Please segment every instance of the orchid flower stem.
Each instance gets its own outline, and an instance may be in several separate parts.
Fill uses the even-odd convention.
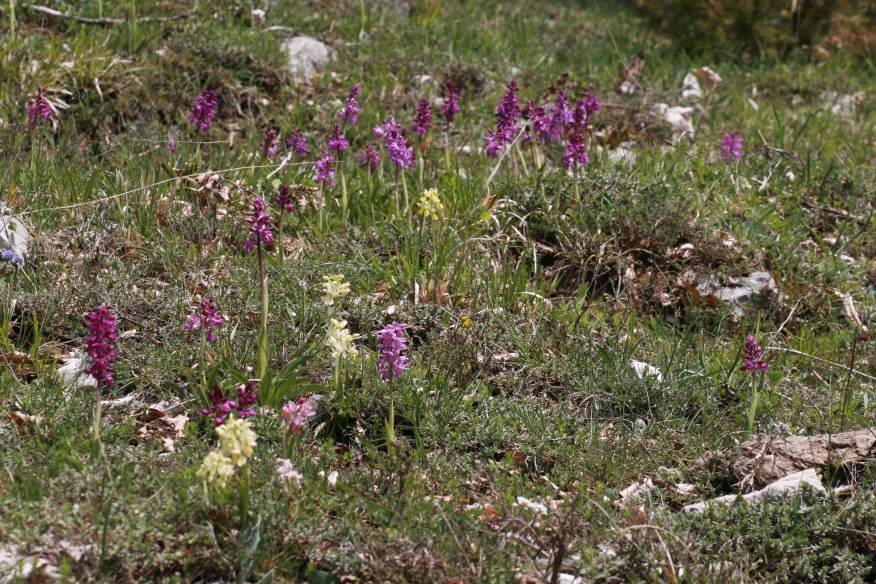
[[[340,373],[340,360],[335,362],[334,371],[334,381],[336,392],[336,399],[338,403],[342,403],[343,399],[343,386],[341,382]]]
[[[199,368],[201,379],[201,386],[200,395],[197,396],[199,401],[203,407],[209,407],[209,402],[206,397],[208,391],[206,373],[206,327],[202,325],[201,330],[200,346],[199,359]]]
[[[338,173],[340,177],[341,189],[341,216],[342,222],[346,222],[347,217],[348,205],[348,197],[347,190],[344,173],[342,168],[340,168],[340,157],[339,159],[339,164]]]
[[[101,438],[101,393],[102,381],[98,379],[95,394],[95,402],[93,424],[93,456],[103,458],[103,448]]]
[[[403,211],[407,221],[409,228],[410,226],[409,199],[408,190],[404,173],[403,172],[401,176],[404,198],[404,206]]]
[[[283,228],[284,210],[282,206],[281,207],[277,224],[277,241],[279,249],[279,257],[281,265],[285,260],[285,244],[283,232]]]
[[[747,439],[754,430],[756,415],[758,407],[760,389],[763,383],[764,374],[759,375],[753,375],[751,382],[751,397],[750,404],[745,423],[743,439]]]
[[[530,173],[529,172],[528,166],[521,148],[520,148],[519,144],[515,145],[515,149],[526,177],[528,177]]]
[[[399,168],[397,165],[396,168],[395,187],[394,204],[396,217],[400,219],[401,215],[399,201]]]
[[[394,422],[394,403],[393,382],[390,376],[389,385],[389,409],[386,434],[387,438],[387,452],[391,451],[393,442],[395,441]]]
[[[425,167],[425,159],[423,156],[419,156],[417,161],[418,163],[418,191],[423,191],[423,186]],[[420,141],[418,141],[418,152],[422,152],[419,146]]]
[[[260,240],[257,244],[258,259],[262,298],[261,299],[261,316],[259,345],[258,343],[257,371],[258,377],[264,386],[266,379],[269,359],[268,336],[267,327],[269,303],[269,295],[267,274],[265,268],[264,252]]]
[[[249,517],[250,482],[251,476],[249,465],[246,465],[244,469],[243,476],[239,482],[239,503],[240,529],[243,530],[248,527]]]
[[[580,204],[581,201],[580,192],[578,181],[578,169],[576,164],[573,168],[573,177],[575,192],[576,203]]]
[[[323,211],[325,204],[325,184],[323,183],[320,188],[320,202],[321,202],[318,213],[318,227],[321,234],[323,222]]]

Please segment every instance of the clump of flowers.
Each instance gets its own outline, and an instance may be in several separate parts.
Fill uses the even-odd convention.
[[[417,111],[412,128],[413,132],[422,137],[432,128],[432,107],[429,101],[425,99],[421,99],[418,105]]]
[[[408,147],[404,135],[404,131],[391,115],[383,124],[374,128],[375,134],[384,141],[387,151],[388,156],[398,169],[408,168],[414,166],[414,154],[412,148]]]
[[[29,129],[32,131],[42,122],[50,119],[53,113],[51,107],[46,99],[43,88],[38,88],[37,92],[29,98],[27,108]]]
[[[729,162],[731,160],[740,161],[743,155],[743,138],[740,133],[737,131],[732,133],[725,133],[721,143],[722,157]]]
[[[174,153],[176,149],[176,145],[175,140],[173,136],[169,136],[167,140],[166,146],[169,153],[172,154]]]
[[[301,131],[295,128],[292,132],[290,137],[285,140],[287,146],[296,154],[301,156],[305,156],[309,155],[309,151],[307,139]]]
[[[386,428],[387,444],[391,445],[395,440],[394,425],[394,397],[392,380],[401,378],[404,371],[408,369],[408,357],[402,353],[407,350],[407,342],[404,331],[407,327],[407,324],[394,322],[384,327],[377,335],[379,355],[376,362],[382,379],[389,384],[389,413]]]
[[[254,391],[255,385],[252,380],[245,385],[241,384],[238,388],[238,399],[234,400],[225,396],[218,384],[214,384],[213,389],[209,396],[211,404],[209,408],[203,408],[199,411],[204,415],[210,417],[216,426],[224,425],[226,417],[235,412],[242,419],[259,415],[253,407],[259,397]]]
[[[217,110],[218,102],[218,92],[214,89],[204,89],[196,98],[193,103],[192,110],[189,118],[191,123],[203,131],[208,131],[211,126]]]
[[[297,401],[290,401],[282,407],[282,418],[288,422],[288,428],[291,433],[297,436],[301,434],[302,428],[308,421],[312,417],[316,414],[309,402],[310,394],[301,396]]]
[[[360,112],[358,98],[357,100],[360,88],[360,84],[355,84],[347,98],[345,105],[338,114],[338,118],[344,123],[355,124],[358,120],[358,116]]]
[[[261,142],[260,141],[259,150],[264,158],[271,159],[277,154],[277,139],[279,135],[279,130],[275,128],[268,128],[265,133]]]
[[[211,484],[216,484],[221,488],[225,488],[229,479],[233,476],[236,468],[244,466],[252,456],[256,445],[257,437],[250,424],[249,420],[231,417],[224,425],[215,428],[219,438],[219,447],[207,455],[196,473],[197,477],[204,477]],[[241,499],[248,498],[248,476],[247,474],[246,496]],[[245,504],[242,500],[242,515],[245,516]]]
[[[377,363],[381,377],[385,382],[389,382],[394,378],[400,378],[404,371],[408,369],[408,356],[401,354],[407,350],[407,341],[404,331],[408,325],[404,323],[394,323],[385,326],[377,335],[379,355],[377,359]]]
[[[279,206],[280,210],[279,216],[277,220],[277,239],[279,242],[279,254],[281,262],[285,260],[285,240],[283,235],[284,223],[284,215],[293,212],[296,208],[295,199],[289,185],[284,183],[278,189],[278,195],[275,196],[274,201]]]
[[[567,168],[573,168],[589,164],[586,134],[589,122],[593,114],[601,109],[601,104],[595,94],[584,91],[576,105],[569,130],[569,135],[565,153],[563,157],[563,165]]]
[[[541,106],[529,99],[523,111],[523,118],[529,122],[529,131],[523,138],[523,142],[529,142],[534,134],[544,142],[548,142],[550,139],[551,126],[550,117],[546,114],[544,106]]]
[[[269,216],[266,212],[266,206],[263,198],[257,197],[253,200],[252,216],[246,220],[250,225],[249,230],[251,234],[249,238],[245,240],[243,245],[248,252],[252,252],[257,245],[263,245],[268,246],[273,243],[273,228],[271,220]]]
[[[342,152],[346,151],[350,145],[338,125],[334,125],[333,130],[329,137],[327,145],[327,149],[336,153],[339,159]]]
[[[751,372],[753,376],[759,373],[766,373],[768,369],[766,362],[763,359],[763,349],[756,341],[755,336],[747,335],[746,344],[742,356],[744,362],[741,367],[741,370]]]
[[[195,475],[199,477],[205,477],[208,482],[212,484],[217,484],[220,488],[224,489],[227,485],[228,480],[234,475],[234,467],[230,458],[226,456],[220,451],[211,451],[205,458]]]
[[[5,262],[13,263],[19,267],[23,267],[24,263],[24,259],[10,249],[6,249],[0,253],[0,261]]]
[[[315,169],[317,173],[317,182],[321,184],[322,188],[325,189],[327,185],[333,188],[337,185],[334,179],[335,171],[332,165],[336,159],[327,152],[324,152],[317,160],[315,164]]]
[[[360,336],[351,334],[347,328],[347,321],[331,318],[330,321],[324,345],[329,348],[336,372],[342,359],[352,359],[358,356],[358,350],[354,347],[353,342]]]
[[[417,204],[417,213],[424,217],[430,217],[433,221],[438,220],[440,212],[444,207],[439,198],[437,189],[433,188],[423,192]]]
[[[117,335],[116,318],[110,306],[103,305],[89,313],[86,320],[86,327],[88,331],[85,350],[91,361],[89,367],[85,369],[85,373],[95,378],[97,382],[93,423],[93,445],[95,454],[102,454],[103,450],[100,436],[101,418],[101,386],[109,387],[113,384],[114,378],[110,363],[117,355],[114,346]]]
[[[389,135],[386,141],[387,153],[390,160],[396,165],[397,169],[409,168],[414,166],[414,153],[412,148],[408,146],[404,134],[399,132]]]
[[[372,142],[367,145],[365,152],[358,154],[358,157],[360,164],[367,164],[371,172],[376,171],[380,163],[380,154],[376,147],[377,142]]]
[[[445,81],[445,86],[447,95],[441,108],[442,114],[448,124],[452,123],[453,119],[460,111],[459,101],[460,95],[457,89],[450,78]]]
[[[259,397],[255,392],[255,382],[251,380],[244,385],[242,383],[238,388],[238,393],[237,406],[238,416],[243,419],[258,416],[257,412],[254,407]]]
[[[232,417],[224,424],[216,428],[220,443],[220,452],[230,459],[232,464],[239,467],[245,465],[248,459],[252,456],[256,442],[256,433],[251,429],[250,420]]]
[[[302,484],[303,476],[295,470],[290,459],[275,458],[275,473],[279,481],[288,495],[293,490],[301,490]]]
[[[508,83],[507,88],[496,111],[496,120],[497,126],[495,131],[491,131],[485,139],[486,143],[485,151],[488,157],[496,158],[506,145],[511,144],[521,128],[515,124],[521,115],[518,95],[519,87],[513,79]]]
[[[288,184],[281,184],[278,190],[278,194],[275,198],[275,201],[284,213],[290,213],[294,211],[296,207],[294,197]]]
[[[551,141],[561,141],[566,127],[574,119],[574,113],[569,107],[565,92],[561,90],[557,92],[553,107],[551,111],[550,122],[549,128],[546,134],[542,135],[542,139],[546,142]]]
[[[323,291],[322,304],[327,307],[332,307],[342,298],[350,294],[350,284],[343,281],[345,277],[341,274],[323,276],[324,281],[322,285]]]
[[[217,338],[213,332],[214,328],[220,327],[225,323],[224,319],[217,309],[215,302],[211,298],[206,298],[200,304],[200,310],[189,315],[189,321],[183,326],[187,329],[195,331],[201,330],[204,334],[206,342],[213,343],[217,341]]]
[[[113,373],[110,363],[117,355],[113,344],[117,338],[116,316],[112,313],[112,307],[105,305],[90,312],[87,317],[86,326],[89,333],[86,339],[86,352],[91,359],[91,364],[84,372],[95,378],[100,386],[112,387],[114,379]]]
[[[211,404],[210,408],[202,408],[200,411],[203,415],[211,417],[214,424],[217,426],[224,424],[226,418],[231,412],[237,408],[237,404],[233,400],[226,398],[218,384],[214,384],[213,389],[209,397]]]

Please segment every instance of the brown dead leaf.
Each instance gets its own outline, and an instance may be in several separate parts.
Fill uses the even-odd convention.
[[[639,53],[631,56],[629,62],[620,73],[620,80],[615,87],[615,92],[622,95],[632,95],[637,89],[641,89],[640,79],[644,71],[645,67],[644,52]]]
[[[20,429],[32,424],[37,424],[41,420],[40,416],[29,415],[19,411],[13,411],[6,415],[7,419],[11,421]]]
[[[693,72],[697,77],[703,81],[709,91],[713,90],[715,86],[716,86],[723,80],[718,73],[708,67],[702,67]]]
[[[483,511],[479,518],[482,523],[493,524],[497,523],[501,518],[501,514],[493,508],[489,506],[486,506]]]
[[[223,175],[212,171],[208,171],[195,177],[194,181],[199,187],[196,191],[197,195],[202,199],[207,201],[214,200],[227,205],[231,200],[231,188]]]
[[[185,427],[189,420],[188,416],[184,414],[181,414],[176,416],[164,419],[165,424],[172,428],[175,433],[174,438],[177,439],[182,439],[185,434]]]
[[[6,354],[4,358],[9,362],[13,364],[22,364],[33,365],[33,360],[29,354],[18,351],[13,351]]]

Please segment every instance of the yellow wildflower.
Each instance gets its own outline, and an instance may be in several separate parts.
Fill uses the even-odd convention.
[[[237,418],[231,418],[222,425],[216,428],[220,441],[220,450],[222,454],[229,458],[232,463],[238,466],[243,466],[246,462],[248,458],[252,456],[254,448],[256,444],[256,435],[251,428],[249,420]]]
[[[468,316],[462,316],[461,319],[461,324],[463,328],[468,329],[472,327],[473,323],[472,319]]]
[[[341,273],[337,275],[324,276],[323,290],[323,297],[322,301],[324,306],[328,307],[334,305],[336,301],[342,297],[349,295],[350,291],[350,287],[349,283],[343,282],[344,277]]]
[[[326,339],[324,343],[330,350],[336,366],[342,358],[347,359],[355,358],[358,354],[357,350],[353,345],[353,341],[359,337],[359,335],[352,335],[347,328],[347,321],[331,318]]]
[[[205,476],[208,482],[218,484],[221,488],[225,488],[228,480],[234,474],[234,468],[231,459],[225,456],[221,451],[211,451],[205,458],[200,468],[196,473],[196,476],[201,477]]]
[[[434,221],[440,218],[438,214],[444,207],[439,198],[437,189],[432,188],[423,192],[417,204],[418,208],[417,213],[425,217],[429,217]]]

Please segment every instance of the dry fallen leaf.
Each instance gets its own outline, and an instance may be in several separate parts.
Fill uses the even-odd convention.
[[[695,75],[703,81],[709,91],[713,90],[722,80],[719,74],[710,68],[708,67],[701,67],[695,71]]]
[[[15,364],[22,364],[33,365],[33,360],[29,354],[18,351],[13,351],[6,354],[4,358],[9,362]]]

